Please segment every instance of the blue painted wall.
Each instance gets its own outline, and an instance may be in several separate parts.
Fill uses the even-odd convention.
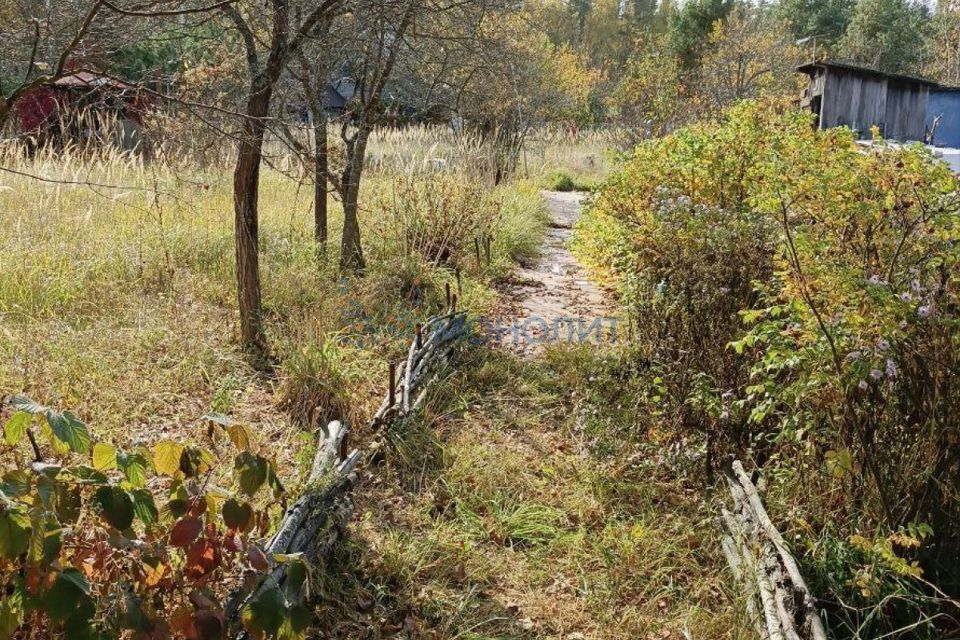
[[[938,146],[943,146],[960,148],[960,89],[935,91],[930,92],[928,103],[926,125],[929,130],[935,116],[941,114],[943,115],[938,126],[934,143]]]

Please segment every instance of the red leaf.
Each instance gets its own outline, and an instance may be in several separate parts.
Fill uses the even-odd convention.
[[[242,543],[236,533],[232,530],[227,530],[227,531],[224,537],[224,547],[229,553],[234,553],[242,549]]]
[[[218,567],[221,559],[219,549],[217,545],[209,540],[199,540],[191,546],[188,552],[185,572],[188,578],[195,580],[209,573]]]
[[[203,609],[197,611],[194,615],[194,619],[193,624],[197,640],[221,640],[224,636],[225,625],[221,615],[216,612],[209,610]]]
[[[174,631],[185,637],[190,638],[194,636],[193,617],[193,612],[181,609],[172,615],[170,619],[170,624]]]
[[[255,544],[251,544],[247,550],[247,555],[251,565],[260,572],[266,572],[269,568],[269,564],[266,556],[262,550]]]
[[[187,516],[183,518],[175,524],[170,533],[169,544],[176,547],[186,547],[195,540],[203,528],[202,523],[199,519]]]

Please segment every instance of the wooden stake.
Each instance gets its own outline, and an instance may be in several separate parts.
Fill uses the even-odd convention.
[[[453,293],[452,298],[451,311],[456,313],[457,305],[457,295]]]
[[[455,271],[456,280],[457,284],[457,292],[462,298],[462,284],[461,271],[458,266]]]
[[[391,407],[395,405],[396,395],[396,364],[393,362],[389,362],[389,406]]]
[[[475,237],[474,239],[476,259],[478,268],[481,266],[481,256],[480,243],[479,239]]]
[[[419,322],[415,326],[415,337],[416,349],[419,351],[422,347],[422,326]]]
[[[446,281],[445,286],[446,307],[448,310],[451,306],[451,292],[450,283]]]

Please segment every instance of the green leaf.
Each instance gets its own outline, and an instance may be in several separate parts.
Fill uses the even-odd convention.
[[[0,558],[14,559],[28,550],[30,540],[31,528],[30,520],[27,515],[17,510],[3,508],[0,512]]]
[[[57,504],[57,516],[61,523],[68,524],[74,523],[79,517],[82,506],[81,492],[79,487],[72,487],[59,482],[56,490]]]
[[[132,494],[134,505],[134,512],[138,519],[146,525],[154,524],[159,519],[159,514],[152,495],[148,490],[141,488],[132,490]]]
[[[262,633],[273,636],[280,628],[286,618],[286,605],[282,594],[276,587],[266,590],[248,604],[242,614],[242,620],[245,627],[252,633]]]
[[[139,600],[131,593],[128,591],[125,596],[124,601],[124,609],[120,621],[121,628],[145,632],[150,630],[151,625],[149,620],[141,608]]]
[[[15,394],[8,397],[7,404],[16,410],[35,415],[45,414],[49,409],[48,407],[38,404],[28,397],[22,394]]]
[[[89,585],[81,572],[76,569],[68,568],[58,574],[53,586],[45,593],[43,600],[43,608],[52,621],[61,622],[70,617],[83,596],[89,594]]]
[[[17,498],[26,495],[30,492],[32,485],[32,479],[29,473],[23,470],[14,470],[3,475],[3,481],[0,485],[0,491],[8,497]]]
[[[307,607],[302,604],[297,604],[290,608],[289,613],[289,621],[292,631],[296,634],[302,634],[309,627],[311,620],[310,612]]]
[[[60,412],[49,410],[46,414],[47,421],[53,433],[59,441],[69,446],[70,450],[76,453],[86,453],[90,444],[90,436],[86,425],[68,411]]]
[[[108,443],[98,442],[93,446],[92,461],[94,469],[101,471],[105,471],[117,468],[117,449]]]
[[[285,491],[285,490],[276,473],[275,474],[275,469],[272,463],[268,463],[268,471],[267,482],[273,492],[275,498],[279,498]]]
[[[25,611],[22,587],[19,584],[14,591],[0,600],[0,640],[6,640],[12,637],[13,635],[23,622],[25,617]]]
[[[104,520],[111,526],[120,531],[126,530],[131,526],[134,516],[134,501],[130,494],[119,487],[113,486],[105,486],[97,489],[94,495],[94,502],[100,506]]]
[[[308,596],[309,586],[309,573],[308,568],[304,560],[298,558],[289,562],[287,566],[287,578],[284,584],[285,601],[292,603],[303,603]]]
[[[171,441],[159,441],[155,446],[153,450],[155,467],[158,473],[170,476],[175,476],[180,470],[180,461],[184,448],[181,444]]]
[[[42,561],[48,566],[53,564],[59,557],[62,549],[63,533],[62,528],[50,526],[44,535],[42,557]]]
[[[106,640],[105,636],[98,634],[95,628],[91,623],[96,613],[96,605],[91,597],[84,596],[80,601],[69,618],[65,621],[64,626],[65,637],[71,640]]]
[[[136,487],[143,487],[146,482],[146,474],[148,462],[144,455],[137,453],[129,453],[120,452],[117,456],[117,463],[120,469],[124,474],[129,482]]]
[[[33,418],[32,414],[22,411],[18,411],[4,424],[4,435],[6,443],[12,446],[18,444],[25,434]]]
[[[254,496],[267,479],[268,471],[268,462],[261,456],[255,456],[247,452],[243,452],[235,458],[235,469],[239,474],[239,483],[242,491],[249,496]]]
[[[54,463],[35,462],[31,464],[31,470],[37,475],[52,481],[56,479],[62,469],[62,466]]]
[[[236,531],[247,532],[252,528],[254,521],[254,515],[252,507],[246,502],[241,502],[231,498],[225,502],[222,509],[222,513],[224,521],[228,527]]]
[[[83,573],[79,570],[74,568],[67,568],[60,573],[59,578],[67,581],[71,583],[85,595],[89,595],[90,591],[90,585]]]
[[[221,413],[210,412],[202,417],[202,418],[225,427],[231,426],[236,423],[232,418]]]
[[[73,466],[67,469],[73,477],[79,482],[83,484],[96,485],[104,485],[109,482],[109,478],[101,472],[96,470],[91,467],[84,465]]]

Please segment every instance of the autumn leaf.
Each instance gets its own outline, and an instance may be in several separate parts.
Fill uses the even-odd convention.
[[[178,521],[171,530],[169,538],[169,545],[177,547],[186,547],[192,543],[198,536],[203,528],[202,522],[197,518],[191,516],[187,516]]]

